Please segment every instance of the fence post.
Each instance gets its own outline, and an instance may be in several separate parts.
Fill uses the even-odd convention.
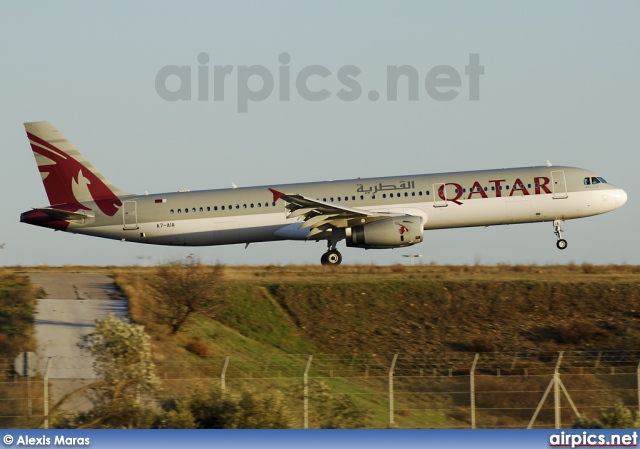
[[[393,378],[396,362],[399,354],[394,354],[391,366],[389,372],[389,414],[390,412],[389,419],[389,424],[392,428],[394,424],[394,397]]]
[[[476,353],[475,356],[470,373],[470,389],[471,411],[471,422],[472,430],[476,428],[475,392],[475,371],[476,367],[479,357],[479,353]]]
[[[637,370],[637,384],[638,396],[638,400],[639,414],[640,412],[640,362],[639,362]]]
[[[555,420],[555,428],[560,430],[561,426],[561,399],[559,389],[560,386],[559,369],[563,355],[563,351],[560,351],[557,363],[554,372],[554,398]]]
[[[44,392],[44,402],[43,406],[44,414],[44,429],[49,429],[49,390],[48,385],[49,377],[49,373],[51,365],[51,357],[49,357],[47,361],[44,377],[44,386],[43,384]]]
[[[228,365],[228,364],[230,357],[229,355],[226,355],[221,374],[221,390],[224,392],[226,388],[226,372]]]
[[[308,374],[313,357],[313,355],[309,355],[306,366],[304,371],[303,380],[304,389],[303,396],[304,403],[303,407],[304,417],[304,428],[308,430]]]

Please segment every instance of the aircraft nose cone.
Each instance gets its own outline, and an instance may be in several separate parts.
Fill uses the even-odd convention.
[[[613,196],[614,196],[616,205],[616,207],[620,207],[624,205],[627,201],[628,197],[626,192],[622,189],[618,189]]]

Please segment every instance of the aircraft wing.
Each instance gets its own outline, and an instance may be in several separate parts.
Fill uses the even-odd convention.
[[[353,208],[328,202],[298,194],[288,194],[269,188],[273,195],[274,201],[281,199],[286,202],[287,218],[291,218],[300,217],[304,222],[299,229],[310,229],[309,233],[306,237],[312,237],[322,233],[333,227],[340,228],[345,228],[360,225],[392,216],[400,215],[395,214],[372,212],[357,208]]]

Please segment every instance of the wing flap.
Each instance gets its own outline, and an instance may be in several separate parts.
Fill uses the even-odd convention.
[[[340,228],[344,228],[375,221],[392,216],[398,216],[403,214],[373,212],[369,211],[328,202],[298,194],[292,194],[280,192],[274,189],[269,188],[273,195],[274,202],[281,199],[287,203],[285,207],[287,214],[287,218],[298,218],[304,221],[300,229],[312,228],[308,237],[327,231],[330,227]]]

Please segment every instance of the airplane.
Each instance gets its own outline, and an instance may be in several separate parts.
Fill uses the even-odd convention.
[[[20,222],[66,232],[139,243],[180,246],[209,246],[286,240],[327,241],[327,251],[320,257],[323,265],[339,265],[343,260],[336,244],[345,239],[346,246],[367,249],[386,249],[407,247],[424,241],[424,230],[539,222],[552,222],[558,249],[565,250],[568,242],[562,237],[565,220],[597,215],[620,208],[628,200],[625,191],[609,183],[592,171],[579,168],[552,165],[516,168],[315,182],[208,190],[135,195],[117,189],[51,122],[31,122],[24,125],[50,204],[24,212],[20,217]]]

